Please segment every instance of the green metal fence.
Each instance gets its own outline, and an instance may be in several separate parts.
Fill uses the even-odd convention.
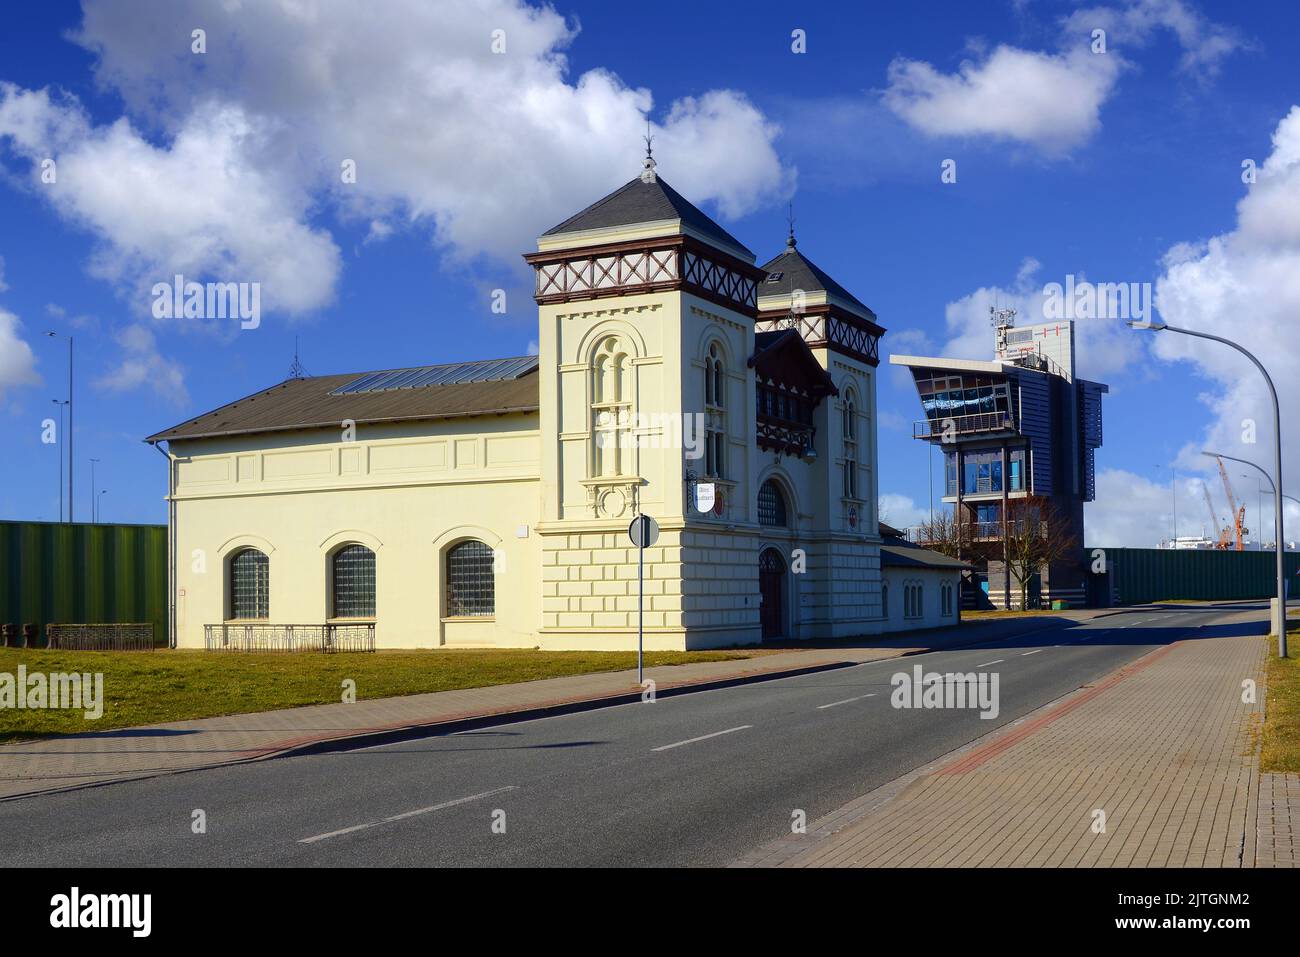
[[[1211,600],[1262,599],[1276,594],[1275,552],[1251,552],[1126,548],[1105,549],[1112,591],[1117,604],[1137,604],[1170,599]],[[1300,594],[1300,582],[1296,578],[1300,565],[1300,553],[1285,554],[1285,565],[1290,595]],[[1092,550],[1088,549],[1087,562],[1092,563]]]
[[[167,526],[0,521],[0,624],[12,623],[20,629],[25,623],[38,625],[41,645],[45,646],[47,624],[73,623],[80,624],[153,622],[155,645],[167,644]]]

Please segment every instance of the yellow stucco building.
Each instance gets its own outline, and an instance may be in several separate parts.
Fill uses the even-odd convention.
[[[646,648],[692,649],[758,642],[767,636],[800,639],[862,635],[956,618],[956,614],[891,616],[882,605],[881,540],[877,523],[876,374],[880,328],[873,313],[799,252],[792,234],[783,252],[760,268],[748,249],[668,185],[648,158],[642,175],[544,234],[526,259],[536,273],[539,356],[291,379],[150,437],[168,456],[174,643],[180,647],[273,647],[289,641],[371,642],[380,648],[519,647],[606,649],[636,647],[638,557],[626,529],[638,512],[655,517],[662,533],[644,557]]]

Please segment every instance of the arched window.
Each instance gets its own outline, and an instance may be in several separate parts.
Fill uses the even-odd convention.
[[[705,385],[706,405],[722,408],[726,405],[725,371],[720,351],[717,344],[713,342],[710,346],[705,362]]]
[[[376,577],[374,552],[365,546],[358,544],[349,544],[336,551],[331,558],[331,598],[332,618],[375,618]]]
[[[446,613],[448,617],[484,617],[494,615],[494,553],[492,548],[479,540],[466,540],[447,550],[446,563]]]
[[[232,556],[229,562],[229,606],[231,619],[244,620],[267,619],[269,615],[269,560],[267,555],[255,548],[245,548]]]
[[[913,582],[904,585],[904,618],[922,618],[923,592],[921,583]]]
[[[758,495],[758,519],[760,525],[775,527],[788,527],[788,520],[786,502],[785,497],[776,481],[772,479],[768,479],[761,484]]]
[[[630,358],[618,337],[610,336],[599,343],[592,362],[593,477],[626,475],[630,462],[624,457],[625,434],[631,422]]]
[[[852,391],[846,391],[842,408],[843,456],[843,494],[845,498],[858,500],[858,486],[857,419],[855,398]]]
[[[704,473],[707,478],[726,478],[726,418],[724,410],[726,397],[726,383],[724,365],[718,343],[712,343],[705,358],[705,378]]]

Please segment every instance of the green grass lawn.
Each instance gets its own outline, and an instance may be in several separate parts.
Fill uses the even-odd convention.
[[[1276,640],[1271,637],[1267,677],[1267,712],[1262,731],[1261,770],[1277,772],[1300,772],[1300,628],[1288,627],[1288,658],[1277,658]]]
[[[535,650],[448,650],[362,654],[269,654],[160,650],[152,652],[79,652],[0,648],[0,671],[15,674],[22,663],[29,672],[104,673],[104,714],[97,720],[87,720],[80,710],[0,710],[0,743],[62,732],[66,734],[341,701],[343,680],[355,680],[357,700],[469,688],[635,668],[635,652],[547,652]],[[690,652],[646,652],[647,667],[747,658],[769,653],[760,649]]]

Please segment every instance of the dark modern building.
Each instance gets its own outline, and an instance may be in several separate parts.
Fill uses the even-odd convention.
[[[1050,514],[1046,533],[1066,537],[1083,546],[1083,504],[1094,499],[1094,453],[1102,443],[1102,397],[1108,386],[1076,377],[1074,366],[1074,328],[1070,320],[1017,328],[1011,324],[1012,312],[994,315],[995,355],[990,361],[895,355],[889,361],[911,370],[925,417],[913,424],[913,438],[935,444],[943,451],[944,501],[951,507],[953,540],[975,566],[964,599],[969,604],[1018,605],[1021,585],[1007,570],[1008,539],[1017,535],[1012,525],[1027,515]],[[1088,572],[1081,547],[1043,567],[1026,583],[1029,603],[1065,600],[1072,605],[1090,603]]]

